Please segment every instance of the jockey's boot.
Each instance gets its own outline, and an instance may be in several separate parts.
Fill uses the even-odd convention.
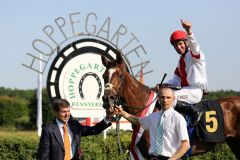
[[[194,126],[198,123],[202,115],[202,112],[198,111],[193,105],[183,101],[177,101],[176,105],[174,109],[179,112],[185,113],[190,115],[191,117],[191,125]]]

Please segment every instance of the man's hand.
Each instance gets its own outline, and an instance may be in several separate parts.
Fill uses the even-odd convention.
[[[108,107],[106,110],[106,116],[109,121],[111,121],[114,114],[114,107]]]
[[[191,35],[192,33],[192,24],[190,22],[184,21],[181,19],[181,22],[182,26],[186,31],[188,35]]]
[[[123,110],[121,104],[120,106],[116,105],[114,108],[114,114],[117,115],[123,116],[124,111]]]
[[[120,115],[124,117],[126,119],[131,123],[134,125],[140,125],[139,121],[139,117],[133,115],[128,113],[122,109],[122,108],[121,104],[120,106],[115,106],[115,108],[114,113],[118,115]]]

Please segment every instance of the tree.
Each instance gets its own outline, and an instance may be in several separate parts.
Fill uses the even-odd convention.
[[[54,116],[53,114],[51,102],[49,98],[48,97],[46,87],[44,90],[43,88],[42,95],[42,115],[43,125],[45,125],[49,123],[53,120]],[[37,115],[37,95],[36,97],[37,91],[35,91],[35,97],[34,95],[30,101],[29,107],[30,109],[30,120],[32,124],[32,127],[36,129]]]
[[[15,98],[7,96],[0,96],[0,125],[5,126],[10,126],[19,128],[23,128],[29,121],[29,117],[28,115],[29,111],[28,107],[28,103],[25,99],[19,98]]]

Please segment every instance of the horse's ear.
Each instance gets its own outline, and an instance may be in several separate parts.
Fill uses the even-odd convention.
[[[116,60],[117,64],[122,64],[123,61],[121,52],[119,51],[121,50],[116,50]]]
[[[102,63],[105,67],[109,68],[110,67],[109,64],[109,60],[106,60],[108,59],[103,56],[101,56]]]
[[[121,50],[116,50],[116,63],[120,65],[122,69],[126,70],[128,73],[129,71],[124,60],[123,61],[123,56],[120,51]]]
[[[110,60],[104,56],[101,56],[101,60],[103,65],[108,68],[110,68],[117,65],[118,63],[118,65],[122,65],[122,63],[123,61],[121,52],[118,50],[117,49],[115,53],[116,55],[116,60],[115,60],[111,58]]]

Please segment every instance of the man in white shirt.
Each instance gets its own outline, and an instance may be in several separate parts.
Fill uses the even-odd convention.
[[[152,158],[149,159],[157,158],[160,160],[170,159],[171,160],[175,160],[180,158],[186,153],[190,146],[186,123],[184,117],[176,111],[175,111],[173,107],[173,103],[175,99],[174,92],[171,88],[160,88],[159,91],[158,100],[160,103],[162,108],[161,111],[154,112],[148,116],[141,118],[130,114],[120,108],[122,107],[117,106],[115,112],[116,114],[120,114],[130,122],[135,125],[141,125],[144,130],[149,130],[150,140],[150,147],[148,151]]]

